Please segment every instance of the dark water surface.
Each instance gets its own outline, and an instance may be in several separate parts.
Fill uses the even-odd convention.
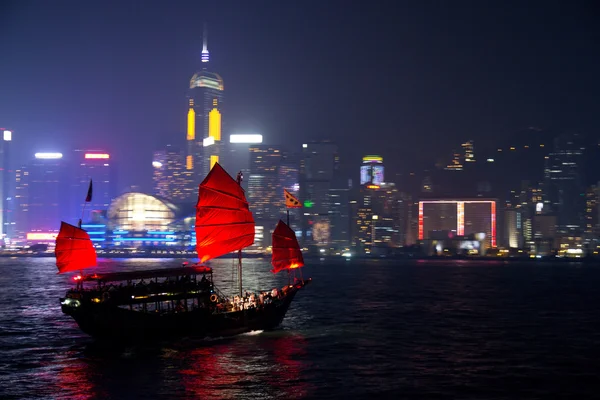
[[[299,398],[380,398],[419,399],[440,398],[511,399],[600,398],[600,266],[451,262],[314,262],[303,271],[315,281],[297,295],[280,330],[207,341],[192,339],[123,348],[102,348],[79,330],[73,321],[61,313],[58,299],[70,285],[67,276],[57,275],[53,259],[0,259],[0,398],[74,398],[78,399],[187,398],[236,399]],[[247,260],[245,276],[248,289],[267,288],[284,282],[285,276],[272,276],[266,260]],[[102,260],[102,269],[124,269],[178,265],[182,260]],[[231,259],[213,263],[217,280],[231,280]]]

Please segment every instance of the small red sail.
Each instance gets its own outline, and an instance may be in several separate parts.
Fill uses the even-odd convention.
[[[199,187],[198,201],[196,207],[196,226],[195,224],[198,257],[202,263],[227,253],[239,250],[254,244],[255,226],[253,217],[246,199],[244,189],[216,162],[211,170]]]
[[[274,268],[270,272],[276,273],[286,269],[292,269],[304,266],[304,261],[295,233],[287,224],[280,220],[277,225],[272,235],[272,260],[271,262]]]
[[[82,229],[62,221],[59,234],[56,239],[56,246],[55,250],[56,264],[60,273],[85,269],[96,266],[97,262],[97,256],[91,240],[87,232]]]

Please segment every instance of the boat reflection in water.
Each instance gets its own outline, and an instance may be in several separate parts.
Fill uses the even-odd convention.
[[[312,390],[308,382],[303,379],[310,365],[302,360],[306,352],[306,343],[304,337],[298,334],[290,334],[283,332],[273,332],[250,336],[240,337],[235,340],[195,349],[188,353],[182,355],[184,367],[179,371],[186,394],[199,398],[303,398],[308,396]]]
[[[108,394],[100,386],[94,384],[94,375],[98,374],[91,361],[86,359],[80,359],[78,353],[72,350],[58,356],[63,360],[60,360],[60,368],[53,379],[56,383],[56,390],[52,390],[52,395],[70,399],[85,400],[95,398],[103,398]]]

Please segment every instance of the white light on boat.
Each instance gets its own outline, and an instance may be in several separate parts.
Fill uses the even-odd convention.
[[[35,153],[35,158],[38,159],[60,159],[63,157],[62,153],[57,153],[46,152],[42,153]]]
[[[343,255],[341,256],[349,258],[353,255],[349,252],[345,252],[341,254]]]
[[[80,300],[67,298],[61,303],[64,305],[74,307],[79,307],[81,303],[80,304]]]

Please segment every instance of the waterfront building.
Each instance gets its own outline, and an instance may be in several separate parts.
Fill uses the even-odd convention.
[[[496,199],[490,199],[478,198],[476,199],[431,199],[419,201],[418,220],[418,240],[425,240],[437,237],[441,234],[448,237],[457,236],[461,237],[474,235],[487,248],[497,247],[496,238]]]

